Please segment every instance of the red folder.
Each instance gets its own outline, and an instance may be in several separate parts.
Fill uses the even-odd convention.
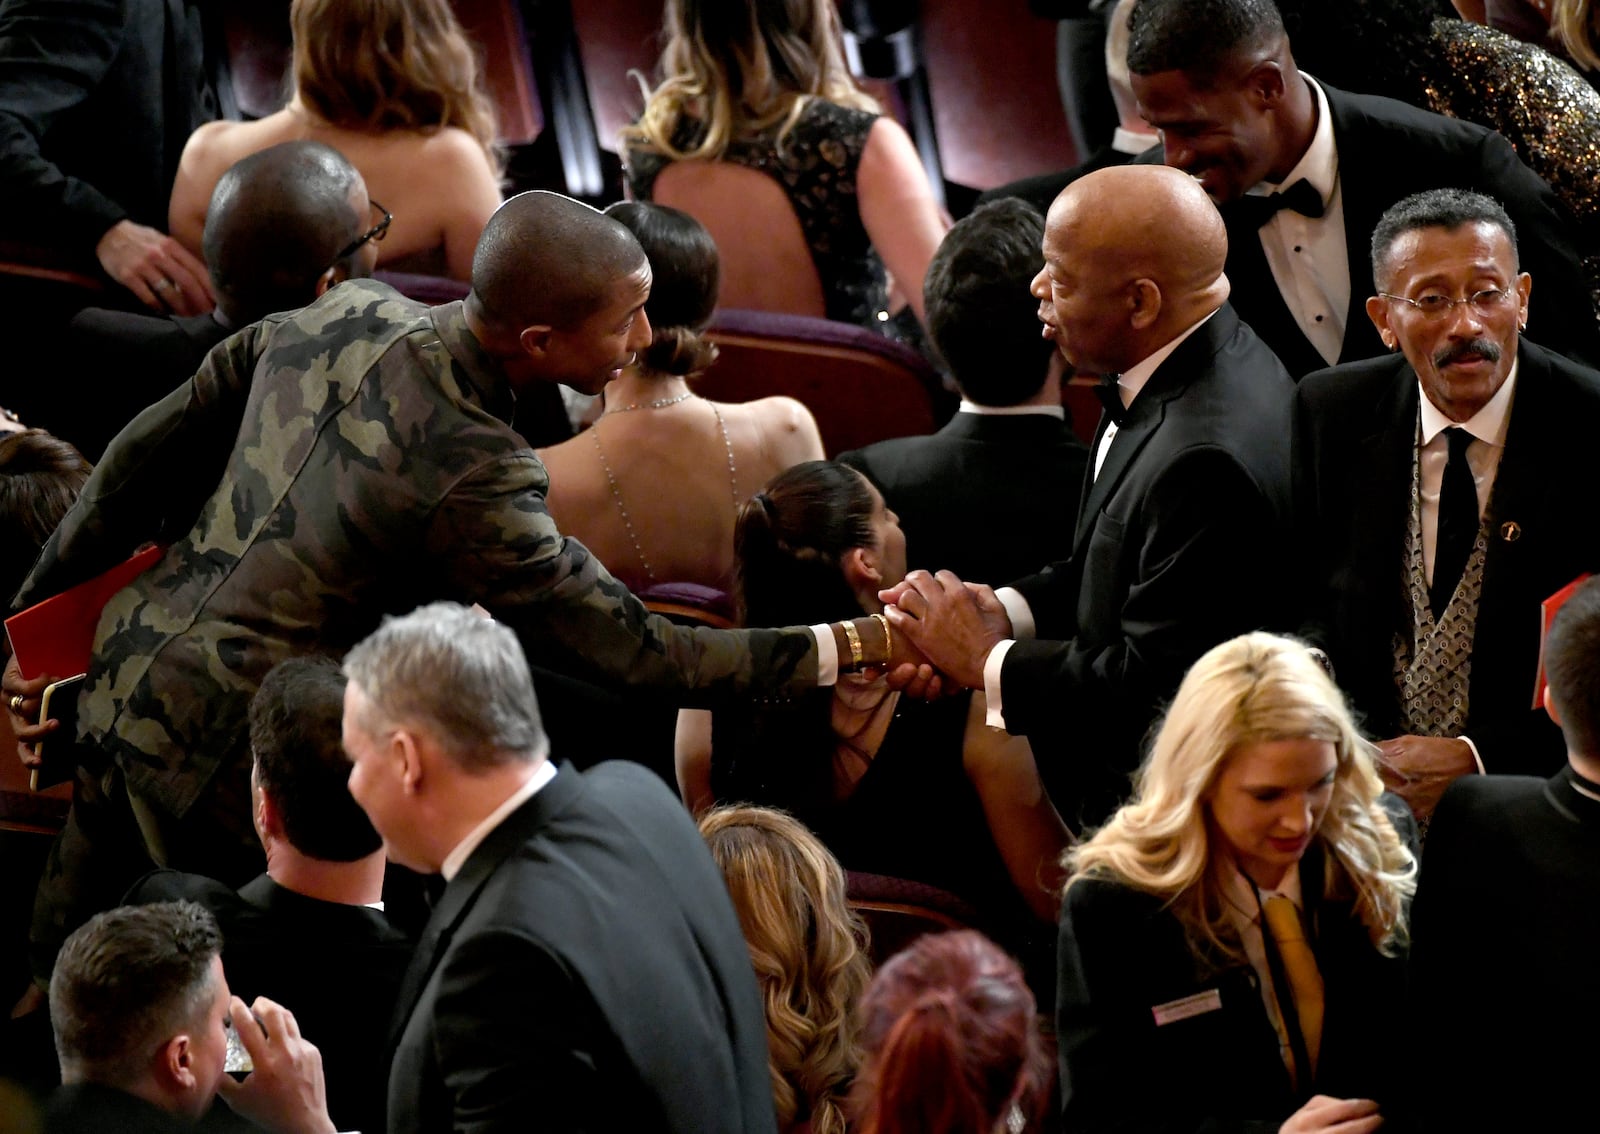
[[[1558,611],[1572,595],[1591,575],[1585,572],[1541,603],[1541,618],[1540,651],[1532,708],[1536,710],[1546,708],[1545,696],[1547,679],[1545,665],[1545,645],[1552,625]]]
[[[104,573],[45,600],[8,618],[4,624],[23,679],[28,680],[47,674],[63,679],[87,672],[95,631],[102,611],[110,598],[159,560],[166,549],[152,544]]]

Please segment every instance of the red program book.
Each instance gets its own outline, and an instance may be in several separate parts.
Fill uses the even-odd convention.
[[[1540,651],[1532,708],[1537,710],[1545,708],[1546,675],[1545,666],[1545,644],[1557,613],[1578,587],[1592,576],[1585,572],[1541,603],[1541,618]]]
[[[166,549],[152,544],[102,574],[40,602],[8,618],[4,624],[23,679],[29,680],[45,674],[64,679],[87,672],[95,632],[102,610],[113,595],[158,561]]]

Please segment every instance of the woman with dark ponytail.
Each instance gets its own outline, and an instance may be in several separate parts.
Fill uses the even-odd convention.
[[[1039,1128],[1049,1089],[1050,1062],[1038,1032],[1035,1000],[1014,960],[984,936],[971,930],[924,936],[883,966],[862,998],[860,1013],[865,1058],[851,1096],[857,1134],[1018,1134]]]
[[[539,453],[551,477],[546,505],[562,531],[581,540],[616,577],[638,592],[664,582],[690,582],[726,590],[730,585],[736,510],[752,489],[793,464],[822,457],[821,436],[809,411],[797,400],[777,396],[739,404],[715,403],[694,395],[688,383],[715,360],[716,348],[702,336],[718,300],[719,260],[715,244],[700,223],[679,210],[647,203],[621,202],[606,210],[640,239],[654,278],[643,312],[653,330],[652,344],[606,385],[601,415],[585,433]]]
[[[733,706],[711,713],[684,710],[678,723],[677,770],[683,798],[697,814],[716,802],[745,802],[787,809],[815,832],[847,869],[919,881],[956,894],[974,907],[981,923],[1047,979],[1052,972],[1060,855],[1070,836],[1042,788],[1028,742],[987,726],[981,691],[928,703],[893,692],[879,674],[844,674],[837,683],[794,703]],[[736,595],[747,627],[810,624],[883,611],[878,592],[905,577],[905,538],[878,490],[858,472],[834,461],[799,464],[776,477],[741,509],[736,538]]]

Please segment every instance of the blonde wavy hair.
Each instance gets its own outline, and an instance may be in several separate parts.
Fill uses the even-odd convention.
[[[662,34],[666,43],[658,66],[663,79],[653,92],[635,72],[647,103],[638,122],[622,130],[623,144],[653,150],[676,160],[717,160],[733,141],[762,133],[780,124],[779,145],[812,97],[878,114],[881,105],[857,85],[845,64],[840,23],[833,0],[667,0]],[[673,144],[675,134],[685,117],[698,120],[703,128],[694,144],[685,149]]]
[[[1596,32],[1592,0],[1553,0],[1548,10],[1551,31],[1570,57],[1585,70],[1600,69],[1600,53],[1595,44]]]
[[[1330,802],[1316,835],[1325,853],[1324,895],[1351,899],[1376,948],[1391,956],[1406,940],[1405,910],[1415,888],[1416,862],[1377,798],[1384,788],[1375,768],[1373,747],[1359,736],[1342,693],[1309,650],[1293,639],[1256,631],[1219,645],[1200,658],[1185,676],[1138,776],[1134,796],[1095,835],[1065,852],[1068,887],[1085,877],[1110,879],[1163,898],[1184,927],[1198,957],[1213,951],[1236,960],[1244,954],[1223,899],[1232,866],[1225,855],[1217,854],[1207,801],[1225,762],[1241,746],[1278,740],[1309,739],[1331,742],[1338,758]]]
[[[861,1057],[856,1005],[872,975],[864,951],[866,928],[845,902],[845,874],[835,858],[807,828],[784,812],[748,806],[715,807],[699,820],[699,828],[723,874],[743,929],[764,1001],[769,1048],[769,1065],[779,1129],[786,1130],[808,1118],[812,1134],[845,1134],[847,1125],[843,1102]]]
[[[290,10],[295,88],[302,103],[331,124],[350,129],[377,131],[408,129],[429,132],[450,127],[463,129],[478,141],[496,172],[503,170],[494,107],[484,88],[478,56],[447,0],[293,0]]]

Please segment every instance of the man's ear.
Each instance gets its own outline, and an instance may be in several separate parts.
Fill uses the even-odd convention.
[[[157,1054],[157,1072],[173,1089],[186,1092],[194,1090],[197,1085],[193,1064],[194,1058],[191,1037],[186,1033],[179,1033],[167,1039]]]
[[[315,285],[315,296],[320,297],[331,288],[351,277],[347,268],[343,263],[326,269],[317,279]]]
[[[1266,108],[1274,108],[1284,97],[1287,87],[1281,66],[1275,59],[1265,59],[1255,64],[1247,73],[1243,81],[1243,87],[1257,104]]]
[[[283,838],[282,820],[277,811],[276,804],[265,790],[256,791],[255,816],[256,827],[263,839],[270,835],[275,838]]]
[[[1377,295],[1367,298],[1365,305],[1365,310],[1376,329],[1386,348],[1392,351],[1398,348],[1398,336],[1391,323],[1391,310],[1388,301]]]
[[[852,547],[842,556],[841,565],[848,586],[854,591],[858,591],[865,587],[874,590],[882,585],[882,575],[879,557],[876,551],[869,547]]]
[[[414,795],[421,787],[425,778],[424,754],[423,747],[428,741],[407,729],[399,728],[389,738],[389,757],[394,763],[403,790],[409,795]]]
[[[1162,306],[1162,295],[1159,287],[1153,280],[1141,277],[1130,284],[1128,290],[1131,327],[1140,330],[1146,329],[1155,323],[1160,314]]]
[[[532,358],[540,358],[547,354],[551,348],[551,341],[553,337],[553,328],[548,325],[531,325],[523,329],[518,336],[518,342],[524,352]]]

